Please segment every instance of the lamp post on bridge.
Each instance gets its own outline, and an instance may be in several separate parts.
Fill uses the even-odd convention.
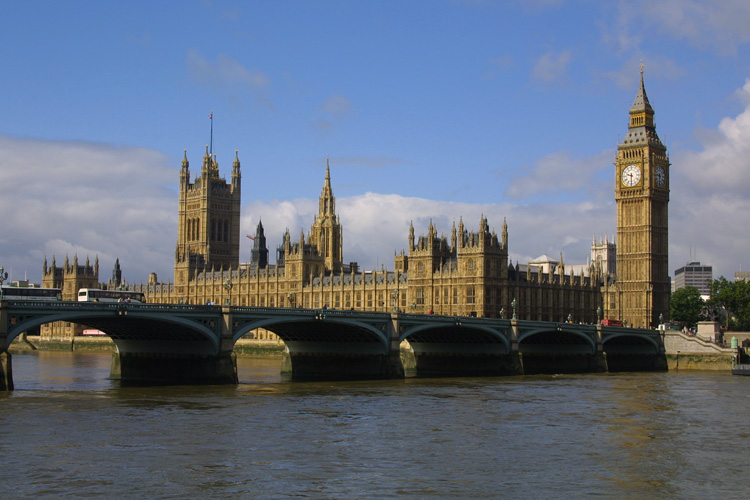
[[[500,319],[505,319],[505,309],[503,308],[501,308],[499,312]]]
[[[0,266],[0,301],[3,297],[2,286],[4,282],[8,277],[8,273],[5,271],[3,266]]]
[[[398,312],[398,301],[399,289],[398,291],[397,289],[392,291],[391,296],[391,301],[393,308],[393,312],[396,313]]]
[[[601,322],[601,318],[602,310],[601,306],[598,306],[596,311],[597,315],[597,324],[600,324]]]
[[[512,310],[513,310],[512,314],[512,318],[513,320],[517,320],[516,308],[518,304],[518,303],[515,297],[514,297],[511,303]]]
[[[287,299],[291,308],[294,308],[295,306],[295,296],[291,293],[290,292],[287,296]]]

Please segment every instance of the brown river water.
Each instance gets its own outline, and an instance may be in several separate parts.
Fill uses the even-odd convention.
[[[750,499],[750,378],[710,372],[645,373],[479,378],[408,379],[399,381],[291,382],[280,375],[280,359],[239,357],[239,386],[123,387],[108,379],[111,354],[34,352],[12,355],[16,391],[0,394],[0,447],[3,476],[0,498],[228,498],[267,499],[290,498],[337,499],[377,498],[494,499]]]

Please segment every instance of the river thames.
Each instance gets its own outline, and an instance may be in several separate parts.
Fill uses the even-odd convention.
[[[749,497],[750,453],[750,378],[710,372],[646,373],[480,378],[409,379],[396,381],[327,382],[291,382],[280,375],[280,360],[269,358],[238,358],[240,386],[122,387],[108,378],[112,354],[36,352],[13,355],[15,391],[0,395],[0,446],[3,468],[2,498],[288,498],[339,499],[371,498],[692,499],[745,499]]]

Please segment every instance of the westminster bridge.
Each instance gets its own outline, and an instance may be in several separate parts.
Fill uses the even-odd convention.
[[[0,301],[0,391],[13,389],[11,356],[7,349],[16,337],[43,324],[58,321],[76,323],[101,330],[116,343],[110,378],[126,382],[152,382],[170,384],[236,384],[238,380],[233,347],[239,339],[255,329],[263,328],[276,334],[286,345],[282,371],[290,373],[293,379],[404,378],[403,356],[413,356],[417,376],[466,376],[667,370],[662,336],[654,330],[521,320],[321,309],[275,308],[199,305]],[[411,349],[402,354],[401,344],[406,339]]]

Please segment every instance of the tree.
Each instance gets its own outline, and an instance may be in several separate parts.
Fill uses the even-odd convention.
[[[722,276],[718,280],[714,280],[711,286],[711,297],[708,302],[708,306],[716,310],[723,309],[726,313],[726,325],[728,329],[742,330],[746,330],[750,329],[750,282],[744,281],[739,281],[731,282],[727,280]]]
[[[697,288],[689,286],[672,292],[670,306],[670,317],[672,321],[679,322],[687,326],[692,327],[696,325],[700,318],[702,310],[705,304]]]

